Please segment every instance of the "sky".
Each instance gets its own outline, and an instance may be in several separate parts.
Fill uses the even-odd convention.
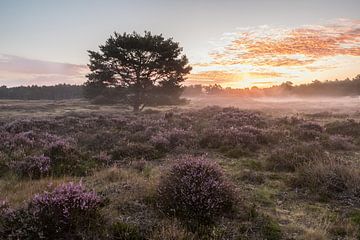
[[[224,0],[220,1],[210,0],[94,0],[0,0],[0,85],[14,86],[25,85],[51,85],[59,83],[80,84],[86,81],[88,57],[87,50],[97,50],[115,30],[120,33],[136,31],[140,33],[146,30],[169,37],[180,43],[193,68],[185,84],[220,84],[226,87],[266,87],[288,81],[298,84],[310,82],[314,80],[329,80],[351,78],[360,73],[360,0],[304,0],[300,1],[286,0]]]

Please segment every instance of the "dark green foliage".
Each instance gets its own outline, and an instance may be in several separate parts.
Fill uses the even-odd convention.
[[[133,107],[134,111],[140,111],[145,105],[172,104],[178,101],[182,91],[180,84],[184,80],[184,76],[190,72],[191,68],[185,55],[181,55],[182,50],[177,43],[170,39],[166,39],[161,35],[153,35],[149,32],[145,32],[143,36],[135,32],[130,34],[120,34],[116,33],[108,39],[105,44],[100,46],[100,52],[89,51],[90,58],[90,62],[89,66],[91,73],[87,75],[88,79],[85,85],[86,96],[92,98],[105,93],[108,89],[112,89],[111,93],[118,93],[117,98],[128,103]]]
[[[0,86],[0,99],[12,99],[33,100],[38,100],[42,99],[55,100],[70,99],[83,98],[83,85],[77,85],[59,84],[52,86],[25,86],[9,88],[5,86]]]

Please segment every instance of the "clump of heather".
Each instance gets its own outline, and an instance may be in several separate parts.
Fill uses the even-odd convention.
[[[326,132],[330,134],[336,134],[345,136],[349,136],[356,137],[360,136],[360,122],[356,121],[353,119],[349,119],[346,121],[337,121],[329,123],[325,125]]]
[[[43,155],[39,156],[31,156],[27,157],[20,161],[15,161],[10,164],[10,168],[21,177],[29,177],[33,179],[37,179],[48,174],[49,174],[51,167],[51,163],[50,158]]]
[[[205,129],[201,135],[200,140],[200,144],[202,147],[215,148],[220,148],[224,152],[232,151],[235,149],[241,150],[242,154],[248,154],[253,152],[257,150],[262,144],[266,144],[268,142],[268,138],[262,129],[257,128],[252,126],[242,126],[240,127],[234,127],[219,129]]]
[[[234,202],[234,195],[232,187],[225,179],[222,170],[218,165],[207,160],[203,157],[184,156],[179,162],[172,166],[166,174],[162,178],[157,190],[158,196],[158,204],[161,210],[166,214],[171,216],[175,216],[184,221],[185,223],[198,225],[201,224],[212,224],[219,217],[232,209]]]
[[[37,220],[33,213],[32,213],[25,208],[16,209],[12,209],[8,207],[4,209],[0,209],[0,239],[16,240],[23,239],[46,239],[42,232],[41,227],[37,222]]]
[[[60,176],[68,174],[70,175],[81,176],[85,175],[92,169],[97,165],[97,162],[89,158],[82,154],[79,150],[74,147],[74,144],[71,140],[61,139],[57,141],[49,144],[49,145],[45,152],[45,156],[49,157],[51,160],[51,172],[53,175]]]
[[[143,143],[123,143],[123,144],[115,148],[112,152],[112,160],[115,161],[124,161],[136,159],[140,159],[151,160],[156,159],[162,156],[162,153],[158,151],[155,147],[149,144]]]
[[[295,129],[294,131],[295,137],[299,138],[297,139],[308,141],[317,140],[321,138],[323,134],[324,130],[322,126],[316,123],[312,122],[303,122],[299,124],[298,124]]]
[[[71,183],[67,183],[56,187],[53,191],[35,195],[29,204],[29,211],[34,214],[45,238],[50,239],[77,239],[84,234],[93,234],[101,229],[102,218],[99,212],[102,205],[102,199],[95,192],[86,190],[86,188],[81,184]]]
[[[327,149],[334,150],[347,151],[352,150],[356,147],[353,143],[353,138],[348,136],[334,135],[330,135],[329,137],[323,144]]]
[[[192,130],[186,130],[178,128],[173,128],[173,129],[166,131],[160,132],[150,138],[150,143],[152,143],[155,147],[157,149],[164,152],[171,150],[175,150],[173,149],[179,147],[194,148],[197,144],[196,139]]]
[[[333,160],[325,162],[323,161],[318,161],[313,163],[307,164],[297,169],[296,174],[295,182],[297,186],[309,188],[313,192],[318,194],[323,197],[330,198],[342,198],[347,200],[345,201],[350,201],[352,198],[355,202],[359,203],[360,197],[360,172],[357,166],[353,165],[352,164],[348,165],[336,159],[331,159]]]
[[[314,142],[312,143],[301,143],[287,144],[276,149],[270,155],[267,160],[267,165],[268,169],[279,171],[288,171],[293,172],[299,167],[305,164],[312,162],[322,160],[326,160],[327,156],[319,143]]]

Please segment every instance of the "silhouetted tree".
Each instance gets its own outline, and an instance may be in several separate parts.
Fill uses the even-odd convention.
[[[178,43],[171,39],[166,39],[161,35],[153,35],[147,31],[143,36],[135,32],[129,34],[125,33],[121,34],[115,32],[114,35],[109,38],[104,45],[99,46],[101,52],[89,51],[90,61],[89,67],[92,72],[87,75],[88,79],[86,83],[86,96],[90,98],[103,94],[106,89],[110,89],[114,93],[122,100],[131,105],[135,111],[141,110],[147,105],[154,104],[161,95],[165,99],[179,99],[182,90],[180,85],[184,78],[191,70],[185,55],[181,55],[182,51]]]

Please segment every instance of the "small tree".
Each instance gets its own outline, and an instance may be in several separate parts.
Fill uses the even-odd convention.
[[[188,64],[188,60],[185,55],[181,55],[182,49],[179,44],[171,39],[166,39],[161,35],[153,35],[149,32],[145,32],[143,36],[135,32],[128,34],[127,33],[121,34],[115,32],[114,35],[109,38],[104,45],[99,46],[101,52],[89,51],[90,61],[89,67],[92,72],[87,75],[88,79],[86,83],[86,96],[91,98],[106,93],[110,90],[117,93],[116,95],[133,107],[134,111],[141,111],[145,106],[150,104],[154,96],[159,97],[159,93],[176,98],[179,98],[182,89],[180,85],[185,79],[185,75],[191,71],[191,67]],[[173,91],[164,88],[169,88],[169,86]]]

